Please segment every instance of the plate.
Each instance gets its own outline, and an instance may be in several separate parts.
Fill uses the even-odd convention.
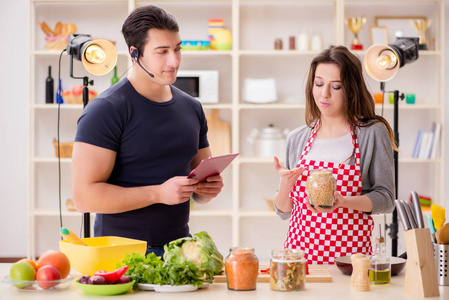
[[[343,256],[345,257],[340,257],[335,259],[335,263],[342,273],[346,274],[347,275],[351,275],[352,273],[352,269],[351,256]],[[394,276],[400,273],[404,268],[406,264],[406,260],[402,258],[396,257],[390,257],[391,267],[391,275]],[[371,256],[367,256],[368,258]]]
[[[193,285],[177,285],[179,286],[166,285],[150,284],[138,283],[138,287],[142,290],[154,291],[159,292],[187,292],[194,291],[198,289],[199,288]]]
[[[125,293],[133,286],[134,282],[130,282],[121,284],[111,284],[99,285],[85,284],[79,283],[78,279],[75,284],[87,294],[96,295],[114,295],[123,294]]]
[[[34,281],[18,280],[14,280],[7,276],[3,278],[2,282],[13,285],[15,287],[20,291],[29,291],[34,292],[38,291],[43,292],[61,290],[67,289],[70,285],[73,278],[70,274],[64,279],[49,281]],[[47,289],[43,289],[43,288],[39,286],[39,283],[44,283],[54,285],[54,286]],[[18,287],[15,285],[21,285]]]

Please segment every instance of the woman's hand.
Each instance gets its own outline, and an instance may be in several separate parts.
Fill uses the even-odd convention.
[[[290,170],[280,165],[279,159],[275,155],[274,160],[274,167],[276,171],[277,171],[281,178],[280,188],[286,187],[289,192],[292,188],[293,188],[298,178],[306,169],[307,168],[295,168]]]
[[[282,212],[290,212],[292,209],[293,203],[289,196],[290,191],[292,190],[298,178],[306,169],[304,168],[297,168],[290,170],[280,165],[279,160],[275,155],[274,160],[274,167],[280,176],[280,180],[279,189],[277,193],[275,194],[274,199],[276,207]]]
[[[315,213],[330,213],[337,209],[339,207],[343,206],[343,203],[345,199],[340,193],[336,192],[334,192],[334,203],[332,207],[323,208],[323,207],[318,206],[312,207],[307,198],[307,205],[308,209]]]

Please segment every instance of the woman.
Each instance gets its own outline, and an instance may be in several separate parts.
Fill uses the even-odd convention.
[[[307,125],[299,128],[290,133],[287,143],[286,167],[281,166],[276,156],[274,165],[280,176],[279,189],[274,198],[277,213],[283,219],[291,218],[288,232],[284,247],[304,250],[309,263],[320,264],[334,263],[335,257],[350,255],[354,253],[372,254],[371,237],[374,223],[370,214],[391,213],[394,208],[394,182],[393,149],[397,150],[394,142],[392,129],[384,118],[375,114],[374,101],[364,81],[361,61],[344,46],[331,46],[312,59],[306,89],[306,108],[305,119]],[[333,206],[329,208],[313,207],[308,203],[305,188],[305,183],[310,169],[332,169],[332,174],[337,181],[337,187]]]

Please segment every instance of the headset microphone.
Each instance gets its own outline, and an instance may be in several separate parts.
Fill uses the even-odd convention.
[[[154,75],[146,70],[142,65],[139,60],[139,53],[138,49],[133,49],[131,52],[131,57],[135,59],[137,63],[150,77],[154,78]]]

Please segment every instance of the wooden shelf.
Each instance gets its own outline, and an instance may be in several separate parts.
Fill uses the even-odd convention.
[[[58,109],[58,104],[44,104],[44,84],[48,65],[53,65],[53,79],[57,73],[55,69],[61,51],[44,51],[44,41],[38,22],[47,17],[53,21],[60,13],[64,14],[71,6],[78,11],[88,6],[111,14],[110,19],[75,16],[73,20],[80,29],[95,25],[95,34],[109,33],[117,41],[118,49],[126,49],[120,29],[126,15],[136,7],[153,3],[174,14],[180,24],[182,39],[207,39],[208,17],[225,19],[225,28],[232,30],[233,49],[225,51],[206,50],[202,51],[182,50],[182,69],[217,69],[220,73],[220,103],[203,105],[204,110],[220,109],[220,117],[232,125],[232,151],[241,153],[226,175],[225,187],[229,186],[227,193],[203,207],[195,205],[191,211],[192,223],[204,230],[211,230],[228,239],[222,248],[246,244],[258,248],[258,253],[270,253],[274,238],[260,239],[263,234],[283,234],[288,223],[280,220],[276,214],[260,202],[263,196],[274,194],[278,186],[278,174],[262,174],[273,165],[273,158],[250,157],[254,150],[246,138],[253,128],[262,128],[271,123],[277,127],[293,129],[304,124],[306,77],[311,59],[320,52],[288,50],[288,37],[296,35],[302,30],[311,28],[321,33],[324,45],[349,45],[352,35],[344,24],[345,15],[366,15],[370,23],[384,5],[391,15],[426,15],[434,22],[428,32],[434,34],[438,50],[420,51],[419,55],[427,65],[418,61],[399,74],[388,87],[395,87],[402,92],[415,91],[418,103],[410,105],[400,101],[401,122],[407,129],[401,131],[401,147],[415,143],[417,127],[427,128],[434,119],[444,124],[445,97],[444,90],[444,28],[436,28],[445,24],[445,8],[443,0],[242,0],[157,0],[152,2],[135,0],[30,0],[29,47],[29,142],[28,212],[29,216],[29,257],[36,257],[41,250],[35,237],[42,236],[39,225],[48,217],[59,217],[56,204],[45,197],[57,194],[57,176],[45,177],[56,168],[58,160],[50,143],[56,133],[56,122],[50,122]],[[406,194],[417,185],[421,194],[429,194],[438,204],[444,197],[444,139],[441,138],[441,158],[421,160],[410,158],[403,152],[399,154],[400,172],[399,195]],[[260,104],[243,102],[245,78],[270,78],[275,78],[279,102]],[[66,118],[61,121],[65,140],[73,139],[77,120],[83,109],[82,104],[61,104],[60,108]],[[128,51],[118,50],[119,76],[132,65]],[[62,178],[63,199],[70,198],[71,178]],[[111,77],[95,78],[97,92],[109,86]],[[72,86],[80,83],[68,77],[67,66],[65,66],[63,85]],[[73,221],[80,217],[82,213],[63,211],[62,216]],[[280,37],[284,43],[284,50],[273,50],[273,41]],[[386,102],[383,108],[388,118],[392,115],[393,105]],[[61,163],[67,172],[72,162],[72,158],[62,158]],[[358,38],[369,40],[368,22]],[[402,169],[419,174],[407,178]],[[362,59],[366,55],[365,51],[353,51]],[[194,15],[204,7],[208,15]],[[31,209],[53,205],[54,209]],[[81,64],[76,64],[77,74],[81,73]],[[281,102],[285,99],[297,99],[297,102]],[[421,182],[431,182],[424,188],[420,186]],[[382,105],[376,104],[376,111],[381,111]],[[403,5],[407,5],[407,13],[403,12]],[[216,218],[218,222],[210,222],[209,218]],[[432,7],[424,12],[422,6]],[[259,180],[272,175],[268,181]],[[283,18],[284,14],[297,17]],[[111,31],[111,26],[117,27],[117,31]],[[429,71],[421,77],[420,71]],[[414,132],[407,136],[408,129]],[[370,88],[375,92],[376,84]],[[363,41],[366,50],[369,45]],[[228,201],[224,206],[220,201]],[[266,261],[270,257],[260,257]]]

